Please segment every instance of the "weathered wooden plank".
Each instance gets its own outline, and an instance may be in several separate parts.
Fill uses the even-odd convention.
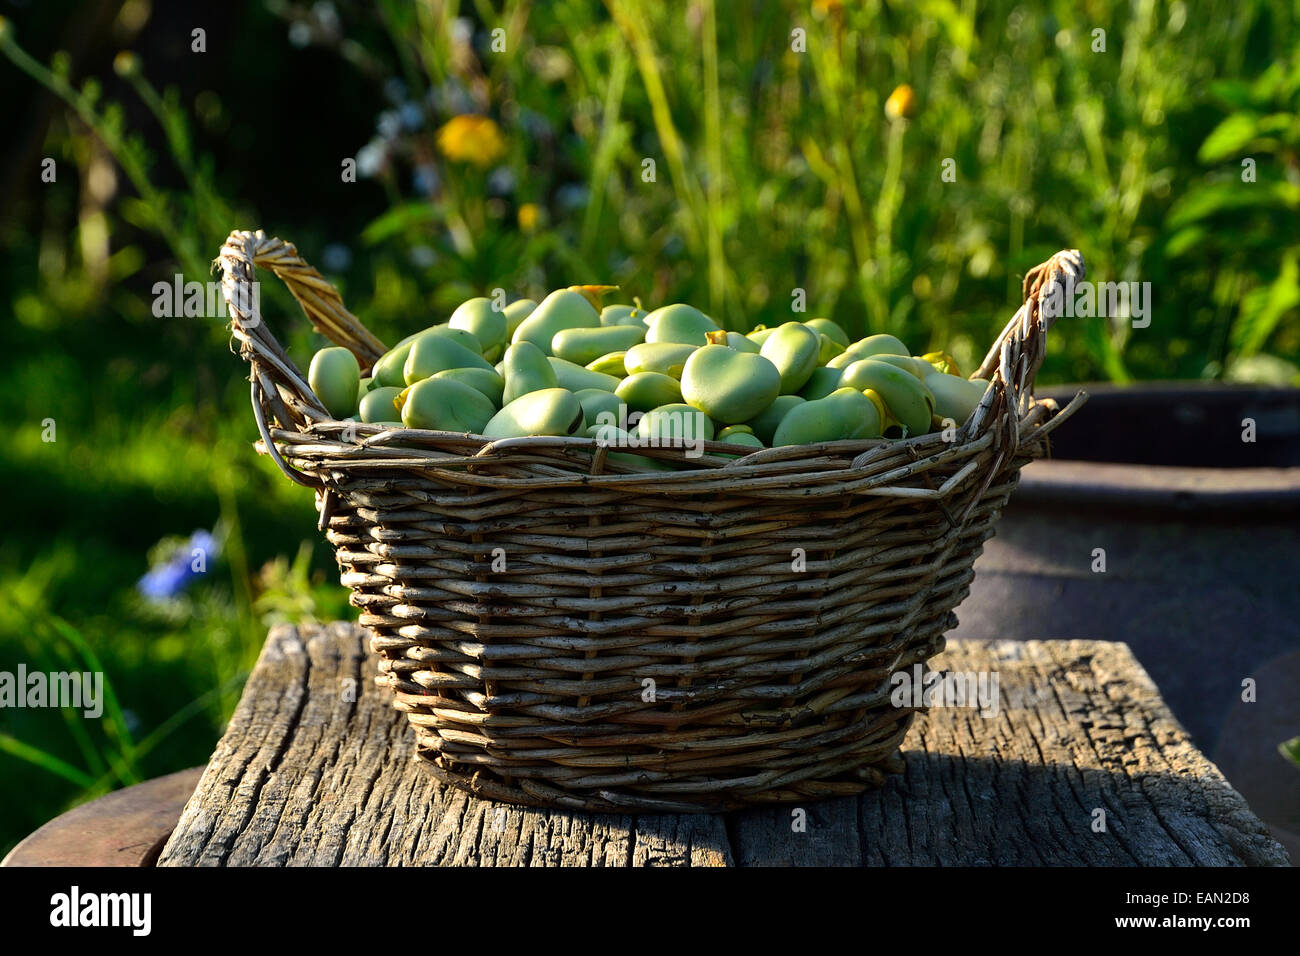
[[[858,853],[866,865],[1275,865],[1287,862],[1282,850],[1214,766],[1192,744],[1128,649],[1120,643],[1071,642],[955,642],[933,662],[937,671],[998,673],[1001,703],[996,716],[982,717],[971,708],[936,708],[917,722],[905,745],[906,775],[860,797],[857,833],[810,808],[807,833],[792,833],[790,821],[767,813],[739,814],[733,828],[742,865],[842,862]]]
[[[997,713],[986,717],[970,708],[939,708],[917,721],[904,749],[905,771],[879,790],[856,797],[722,815],[589,815],[526,809],[483,801],[437,783],[413,764],[413,734],[373,681],[375,670],[358,627],[337,622],[322,630],[277,628],[270,637],[234,717],[159,861],[163,865],[505,865],[509,866],[946,865],[1225,865],[1285,863],[1285,854],[1210,762],[1195,749],[1125,645],[1093,642],[955,642],[935,663],[937,670],[997,673],[1000,692]]]
[[[21,841],[7,854],[0,866],[17,867],[73,866],[78,867],[135,867],[152,866],[201,776],[202,768],[191,768],[130,786],[78,806],[53,819]]]

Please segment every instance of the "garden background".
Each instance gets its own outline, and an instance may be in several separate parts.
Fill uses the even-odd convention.
[[[66,807],[114,788],[207,761],[271,622],[349,615],[332,556],[315,531],[312,498],[256,455],[244,365],[230,351],[225,315],[156,316],[155,283],[212,281],[208,266],[231,228],[260,228],[288,240],[340,287],[351,309],[386,342],[446,318],[458,301],[502,287],[513,299],[576,283],[610,283],[649,306],[688,300],[738,331],[791,319],[795,290],[854,335],[889,330],[920,352],[946,347],[968,370],[1017,306],[1023,272],[1064,246],[1083,250],[1092,279],[1152,283],[1151,326],[1135,330],[1122,317],[1062,320],[1039,381],[1199,379],[1300,382],[1300,12],[1290,0],[963,2],[763,2],[611,0],[344,3],[244,0],[215,7],[134,0],[0,0],[0,83],[7,133],[0,145],[0,414],[11,426],[0,452],[6,510],[0,562],[0,669],[103,671],[109,700],[99,720],[68,710],[0,709],[0,853]],[[263,283],[263,312],[303,367],[321,341],[275,281]],[[201,574],[187,560],[194,544],[212,555]]]

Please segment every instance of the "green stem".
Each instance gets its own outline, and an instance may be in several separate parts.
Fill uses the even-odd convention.
[[[187,273],[194,275],[205,275],[206,265],[185,242],[180,230],[171,218],[166,198],[153,187],[143,163],[128,142],[96,113],[91,102],[64,79],[56,75],[26,53],[9,35],[0,40],[0,50],[21,70],[64,101],[100,139],[126,174],[135,189],[156,215],[155,226]]]
[[[585,210],[581,232],[580,248],[584,259],[592,259],[599,228],[604,199],[619,144],[619,122],[623,97],[630,65],[625,46],[619,43],[614,45],[611,55],[612,59],[603,107],[602,128],[589,179],[589,202]]]
[[[619,0],[605,0],[612,15],[630,41],[650,104],[653,121],[674,184],[689,213],[686,221],[688,245],[697,252],[700,244],[700,200],[696,186],[687,173],[684,147],[672,118],[672,113],[649,33],[639,5]]]
[[[726,282],[724,254],[721,229],[722,211],[722,164],[721,131],[722,127],[718,67],[718,51],[715,0],[705,0],[703,5],[702,38],[705,87],[705,128],[708,177],[706,200],[706,216],[710,310],[715,317],[721,319],[725,306]]]
[[[93,672],[105,674],[104,691],[105,729],[120,749],[124,763],[120,770],[135,783],[133,748],[134,743],[112,684],[107,678],[104,665],[85,638],[68,622],[57,616],[49,616],[49,624],[59,635],[79,652],[87,667]]]
[[[907,120],[898,120],[889,124],[887,139],[886,165],[880,194],[876,205],[874,223],[876,239],[877,285],[886,297],[892,296],[892,231],[897,212],[901,205],[904,189],[901,182],[903,143]],[[903,330],[891,324],[890,331],[896,335],[901,335]],[[892,312],[887,316],[892,319]]]
[[[86,791],[95,786],[96,782],[92,777],[62,760],[46,752],[25,743],[7,734],[0,734],[0,751],[35,765],[68,781]]]
[[[886,304],[873,275],[875,263],[869,229],[852,159],[852,154],[840,105],[838,54],[833,52],[824,56],[811,56],[819,96],[826,115],[827,126],[831,133],[827,138],[830,143],[829,161],[836,174],[836,185],[843,197],[856,264],[856,276],[861,297],[870,321],[869,328],[882,328],[888,316]]]

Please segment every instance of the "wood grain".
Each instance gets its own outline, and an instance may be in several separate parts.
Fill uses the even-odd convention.
[[[413,760],[414,734],[377,685],[361,628],[338,621],[321,629],[281,627],[272,631],[240,705],[159,860],[160,865],[454,865],[561,866],[981,865],[1286,865],[1286,854],[1219,772],[1191,743],[1126,645],[1100,642],[955,642],[933,663],[938,670],[997,672],[1001,707],[991,718],[967,708],[937,708],[918,718],[904,746],[905,769],[879,789],[857,796],[724,814],[581,814],[521,808],[475,798],[436,782]]]
[[[190,768],[118,790],[74,808],[51,820],[16,845],[0,864],[5,867],[139,867],[152,866],[200,779],[203,768]]]

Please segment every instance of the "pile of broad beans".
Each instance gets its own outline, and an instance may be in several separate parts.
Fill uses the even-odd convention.
[[[718,441],[735,444],[739,455],[760,448],[875,437],[902,438],[964,423],[982,398],[989,382],[961,378],[951,358],[942,352],[913,357],[899,338],[876,333],[853,343],[835,322],[819,318],[741,333],[726,331],[690,304],[672,304],[648,312],[631,305],[599,305],[605,287],[576,286],[552,292],[540,304],[526,299],[502,306],[484,297],[463,302],[446,321],[406,337],[378,360],[365,378],[353,353],[342,347],[323,348],[310,362],[309,383],[327,411],[337,419],[480,435],[492,439],[528,436],[585,436],[618,447]],[[636,455],[636,463],[652,468],[667,464]]]

